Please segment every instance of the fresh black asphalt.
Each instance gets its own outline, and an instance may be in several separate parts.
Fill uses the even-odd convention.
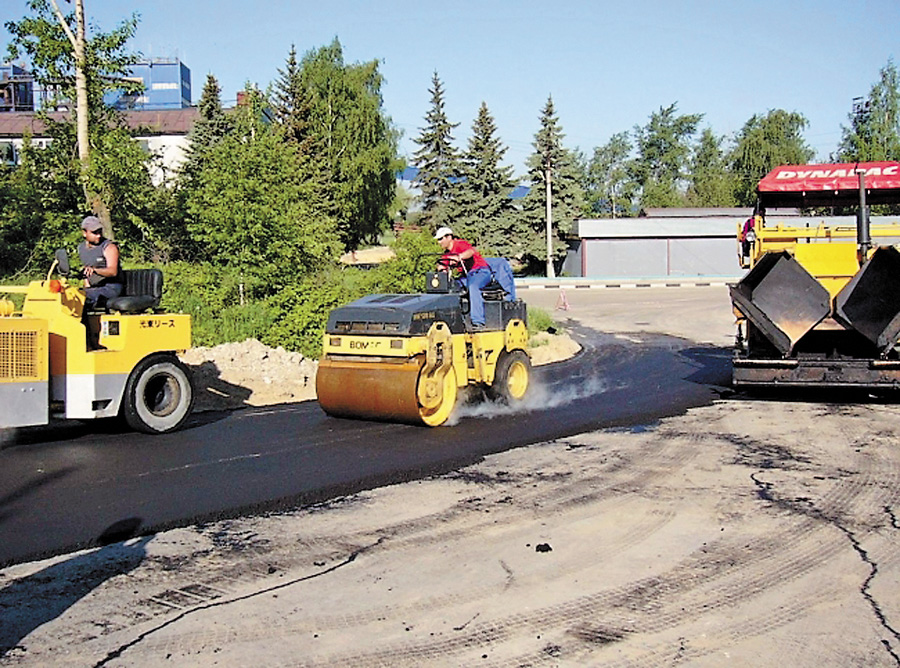
[[[479,460],[487,454],[603,428],[634,428],[712,401],[730,384],[730,351],[663,336],[641,335],[637,342],[585,330],[574,334],[585,349],[575,358],[535,369],[536,393],[530,410],[513,414],[481,405],[466,406],[456,424],[434,428],[330,418],[313,402],[194,415],[184,430],[159,437],[132,433],[117,422],[62,423],[44,428],[21,431],[0,445],[0,567],[193,523],[307,506],[370,488],[446,473]]]

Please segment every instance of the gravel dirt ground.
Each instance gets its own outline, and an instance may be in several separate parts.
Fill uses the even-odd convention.
[[[899,406],[889,402],[833,403],[806,398],[752,401],[724,390],[721,401],[654,424],[626,430],[605,430],[509,451],[448,475],[370,491],[298,511],[184,528],[0,571],[0,651],[0,664],[46,666],[703,666],[897,666],[900,662],[900,454],[897,449]],[[731,314],[725,287],[590,290],[571,294],[557,317],[639,341],[643,332],[662,332],[717,346],[730,346]],[[553,310],[559,291],[524,291],[525,300]]]

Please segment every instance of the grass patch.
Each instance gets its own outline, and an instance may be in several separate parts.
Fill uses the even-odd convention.
[[[528,331],[530,338],[540,332],[556,333],[560,328],[548,312],[540,308],[528,306]]]

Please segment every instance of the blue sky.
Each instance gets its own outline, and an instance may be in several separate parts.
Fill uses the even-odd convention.
[[[404,135],[400,149],[410,156],[429,105],[431,76],[436,70],[444,85],[448,119],[459,124],[454,137],[463,149],[482,100],[496,120],[499,138],[508,146],[507,162],[522,174],[546,99],[552,94],[567,146],[590,153],[615,133],[646,124],[652,112],[676,102],[679,113],[704,113],[701,126],[730,137],[752,116],[777,108],[803,113],[810,123],[804,136],[823,161],[836,148],[854,97],[867,95],[886,63],[900,51],[900,0],[639,0],[595,1],[475,0],[397,2],[360,0],[297,1],[193,0],[85,0],[87,16],[106,31],[135,11],[141,19],[132,47],[147,57],[179,57],[191,70],[195,103],[209,72],[219,80],[227,104],[249,80],[264,89],[278,76],[293,43],[300,54],[340,38],[347,63],[379,59],[386,82],[383,90],[385,110]],[[0,23],[26,15],[26,0],[3,0]]]

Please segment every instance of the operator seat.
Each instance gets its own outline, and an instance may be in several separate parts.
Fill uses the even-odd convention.
[[[120,296],[107,300],[107,307],[109,311],[116,311],[126,314],[136,314],[158,307],[162,297],[163,275],[162,270],[155,268],[144,269],[123,270],[123,290]]]
[[[492,277],[491,282],[482,289],[482,294],[486,301],[516,301],[516,294],[513,273],[510,264],[505,258],[499,257],[487,257],[485,259],[489,267]]]
[[[502,301],[507,298],[507,293],[497,280],[498,279],[492,277],[492,281],[480,290],[485,301]]]

